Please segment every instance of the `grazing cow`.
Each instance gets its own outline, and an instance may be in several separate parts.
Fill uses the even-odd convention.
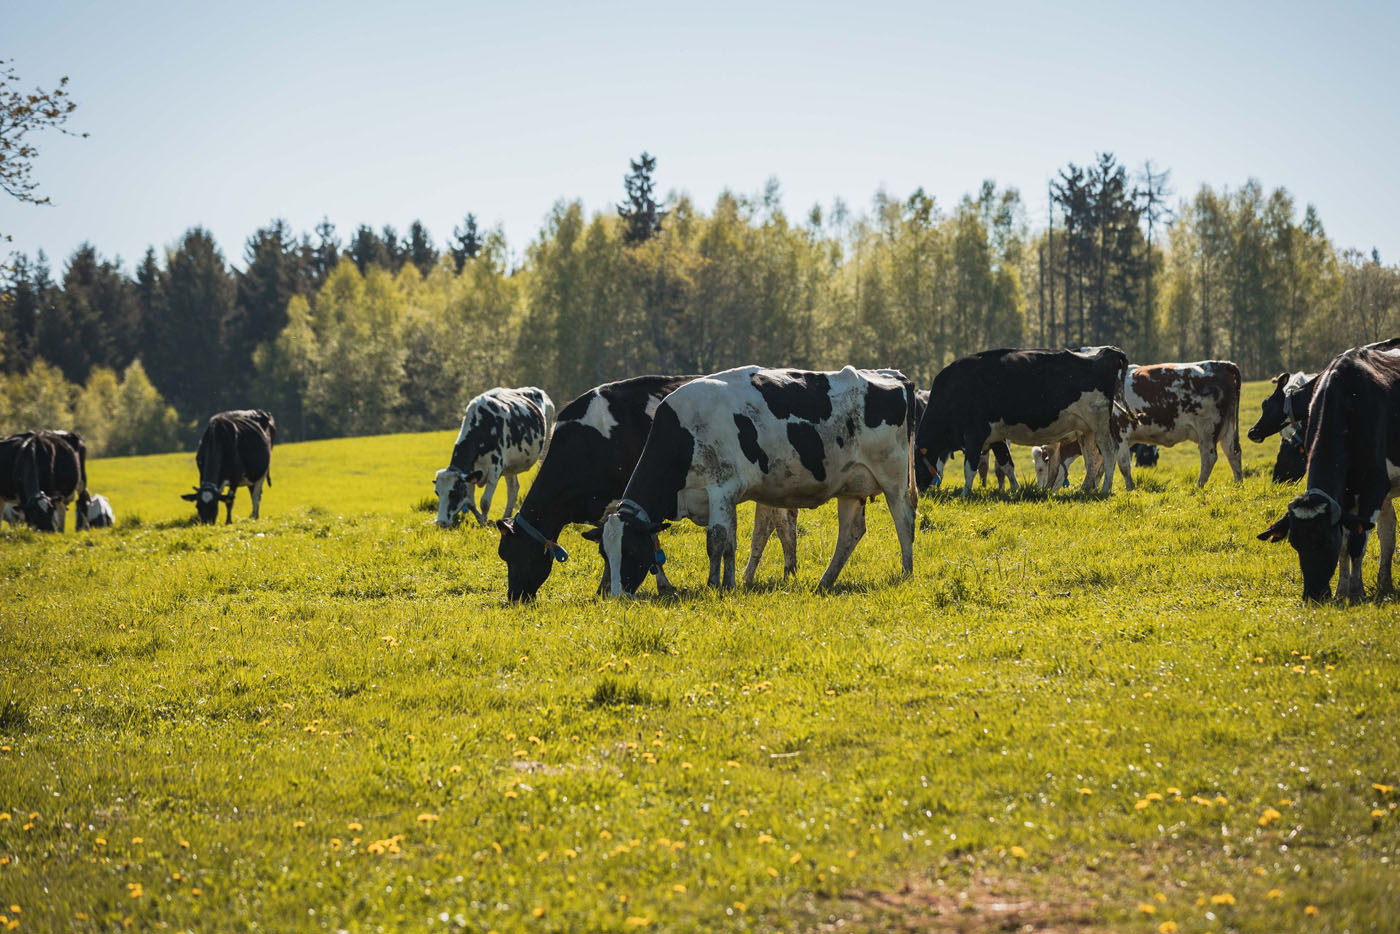
[[[1277,431],[1281,436],[1279,450],[1272,473],[1273,483],[1291,483],[1301,479],[1306,470],[1305,438],[1307,414],[1312,400],[1317,374],[1283,372],[1274,378],[1275,390],[1261,403],[1261,416],[1246,436],[1258,444]]]
[[[1134,467],[1152,467],[1158,464],[1160,456],[1159,448],[1156,444],[1134,443],[1130,448],[1133,458]]]
[[[80,437],[72,432],[39,431],[21,433],[0,441],[0,503],[4,504],[5,517],[13,524],[18,518],[39,531],[63,531],[65,527],[67,504],[77,499],[81,511],[87,508],[85,465],[85,448]],[[86,527],[86,518],[80,513],[78,527]]]
[[[657,533],[681,517],[706,526],[711,586],[734,586],[736,505],[750,500],[781,509],[814,508],[835,497],[838,501],[838,540],[820,587],[832,585],[864,531],[866,498],[883,493],[897,528],[904,576],[911,575],[916,493],[911,453],[915,401],[913,385],[899,371],[844,369],[838,372],[812,372],[747,366],[696,379],[675,390],[658,407],[643,451],[617,510],[586,537],[600,542],[609,566],[612,596],[635,592],[654,559]]]
[[[1135,488],[1131,473],[1130,444],[1143,443],[1169,447],[1187,440],[1197,443],[1200,455],[1199,487],[1205,485],[1217,460],[1217,444],[1223,450],[1237,483],[1243,479],[1238,430],[1238,410],[1241,378],[1239,368],[1230,361],[1211,360],[1191,363],[1130,366],[1124,389],[1124,400],[1129,410],[1138,415],[1135,421],[1116,411],[1114,419],[1115,436],[1120,440],[1118,467],[1129,490]]]
[[[550,451],[515,516],[495,522],[501,536],[497,553],[507,566],[507,596],[512,601],[532,599],[548,577],[555,562],[567,560],[567,553],[556,542],[566,524],[600,525],[609,505],[620,498],[643,450],[657,405],[672,391],[697,377],[660,375],[641,377],[599,385],[563,407],[550,442]],[[758,507],[745,583],[750,584],[765,542],[776,531],[785,553],[784,577],[796,572],[795,512]],[[660,563],[653,567],[661,593],[673,590]],[[606,566],[598,590],[604,593],[610,579]]]
[[[538,463],[546,452],[555,423],[555,406],[544,390],[533,387],[495,388],[478,395],[469,402],[448,466],[435,474],[434,487],[439,502],[437,524],[444,528],[454,525],[461,511],[470,512],[484,527],[496,487],[501,478],[505,478],[507,490],[505,517],[509,518],[514,511],[519,488],[518,475]],[[473,485],[482,488],[480,509],[476,506]]]
[[[115,522],[114,513],[107,498],[99,493],[91,496],[86,513],[88,528],[108,528],[114,526]]]
[[[1097,446],[1106,463],[1113,464],[1118,455],[1118,444],[1110,428],[1110,417],[1128,366],[1126,355],[1118,348],[1104,347],[1080,351],[1000,349],[985,351],[955,360],[938,374],[932,386],[929,407],[918,428],[917,451],[937,482],[952,451],[961,450],[964,456],[964,496],[971,493],[974,466],[983,452],[998,440],[1033,445],[1082,436],[1086,447]],[[1111,493],[1112,471],[1106,471],[1102,492]],[[1086,474],[1084,489],[1089,490],[1093,474]]]
[[[996,442],[990,446],[990,455],[996,459],[996,476],[999,490],[1003,490],[1009,480],[1013,493],[1018,487],[1014,464],[1008,446],[1003,442]],[[920,494],[925,493],[934,483],[933,475],[922,459],[916,457],[915,466],[916,486]],[[929,390],[919,390],[916,394],[916,405],[915,426],[921,421],[926,410],[929,397]],[[977,474],[983,487],[987,486],[989,470],[989,454],[984,452],[978,462]]]
[[[1395,518],[1392,499],[1400,489],[1400,341],[1385,349],[1372,345],[1348,350],[1334,358],[1316,380],[1307,419],[1307,490],[1290,503],[1284,516],[1257,537],[1274,543],[1287,537],[1299,556],[1304,600],[1324,600],[1331,596],[1331,576],[1341,560],[1336,596],[1356,600],[1362,596],[1361,565],[1367,534],[1380,520],[1380,566],[1378,590],[1393,589],[1391,567],[1395,543]]]
[[[1082,455],[1081,443],[1076,439],[1068,441],[1036,446],[1032,450],[1032,460],[1038,487],[1042,489],[1057,489],[1068,485],[1068,471],[1073,462]]]
[[[226,524],[231,524],[236,489],[240,486],[248,486],[252,503],[251,519],[258,519],[263,483],[271,487],[270,460],[276,436],[276,421],[268,411],[258,410],[231,410],[215,414],[209,420],[196,453],[196,460],[200,481],[192,493],[183,494],[181,498],[195,503],[199,520],[207,524],[215,522],[220,501],[226,505]]]

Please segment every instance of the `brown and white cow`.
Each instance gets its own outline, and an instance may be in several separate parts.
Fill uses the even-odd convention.
[[[1129,367],[1124,383],[1123,401],[1136,418],[1115,407],[1110,428],[1118,444],[1117,465],[1129,490],[1135,488],[1131,472],[1133,444],[1148,444],[1168,447],[1190,440],[1198,445],[1200,456],[1199,486],[1205,485],[1217,460],[1217,446],[1222,448],[1237,483],[1243,479],[1238,426],[1238,414],[1241,377],[1239,369],[1233,362],[1213,360],[1190,363],[1168,363]],[[1057,477],[1065,454],[1049,445],[1049,450],[1041,449],[1047,476]],[[1098,469],[1098,463],[1088,464],[1090,475]],[[1038,480],[1043,471],[1037,466]]]

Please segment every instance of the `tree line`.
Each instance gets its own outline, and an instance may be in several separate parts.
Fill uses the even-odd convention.
[[[617,209],[589,216],[579,201],[559,201],[520,258],[513,261],[501,230],[482,230],[470,214],[441,245],[415,220],[406,233],[362,225],[343,241],[327,221],[300,236],[279,220],[254,233],[233,265],[207,231],[195,227],[162,253],[150,248],[132,271],[85,243],[55,272],[45,257],[16,257],[0,292],[0,429],[69,424],[90,437],[96,453],[145,453],[187,444],[209,413],[225,407],[271,408],[289,440],[451,427],[472,395],[494,385],[540,384],[561,402],[597,383],[647,372],[709,372],[750,362],[803,367],[897,366],[924,386],[951,358],[990,346],[1118,344],[1136,361],[1233,358],[1250,378],[1321,365],[1342,348],[1400,333],[1400,267],[1331,243],[1313,206],[1299,210],[1286,189],[1204,187],[1172,205],[1167,172],[1130,169],[1106,153],[1059,170],[1045,193],[1045,220],[1033,219],[1020,191],[990,183],[946,206],[921,190],[899,198],[882,191],[858,214],[841,202],[794,217],[786,212],[776,180],[752,196],[725,191],[707,211],[685,195],[657,196],[654,157],[634,159]]]

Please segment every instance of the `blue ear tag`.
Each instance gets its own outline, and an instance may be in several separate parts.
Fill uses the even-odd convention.
[[[569,556],[566,550],[561,546],[556,543],[552,543],[551,552],[552,557],[558,562],[562,563],[567,561]]]
[[[663,550],[657,548],[654,554],[654,564],[658,566],[664,565],[666,561],[666,556]]]

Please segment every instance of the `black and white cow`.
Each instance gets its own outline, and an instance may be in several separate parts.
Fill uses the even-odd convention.
[[[934,378],[928,410],[919,426],[916,443],[918,454],[937,481],[951,452],[960,450],[964,456],[964,496],[971,493],[974,467],[983,452],[999,440],[1034,446],[1080,436],[1087,447],[1096,445],[1108,465],[1115,462],[1119,449],[1110,427],[1110,417],[1116,401],[1121,401],[1121,385],[1128,366],[1126,355],[1115,347],[1099,347],[1082,352],[1029,349],[988,350],[953,361]],[[1102,493],[1111,492],[1113,471],[1105,471]],[[1090,488],[1093,473],[1086,473],[1085,490]]]
[[[533,598],[550,574],[554,562],[568,559],[556,540],[568,524],[601,525],[608,506],[620,499],[645,445],[657,407],[668,394],[697,377],[691,376],[652,375],[603,384],[570,401],[561,411],[545,458],[515,517],[496,521],[501,537],[497,553],[507,565],[507,596],[512,601]],[[785,557],[784,577],[796,572],[795,512],[758,507],[745,583],[750,584],[767,539],[775,532],[782,543]],[[661,563],[654,567],[659,592],[672,590]],[[598,591],[604,592],[610,580],[606,567]]]
[[[612,596],[635,592],[653,561],[656,534],[681,517],[706,526],[711,586],[734,586],[736,505],[749,500],[780,509],[814,508],[834,498],[838,500],[838,536],[835,550],[818,586],[831,587],[865,530],[866,498],[882,494],[892,515],[900,543],[903,575],[911,575],[916,493],[911,453],[915,401],[913,384],[897,371],[844,369],[837,372],[815,372],[746,366],[696,379],[675,390],[659,405],[643,451],[616,510],[589,537],[600,542],[609,567]]]
[[[196,453],[196,460],[200,481],[192,493],[183,494],[181,498],[195,503],[199,520],[206,524],[216,522],[219,502],[226,505],[226,524],[231,524],[236,489],[240,486],[248,486],[252,503],[251,519],[258,519],[263,485],[271,486],[270,459],[276,436],[276,421],[268,411],[257,410],[231,410],[215,414],[209,420]]]
[[[114,512],[107,498],[100,494],[93,494],[90,499],[86,513],[88,528],[109,528],[115,526],[115,517]]]
[[[1337,597],[1356,599],[1362,597],[1361,564],[1368,532],[1380,521],[1380,568],[1378,590],[1392,590],[1391,567],[1395,544],[1395,518],[1392,499],[1400,490],[1400,345],[1398,341],[1385,350],[1373,345],[1351,349],[1337,356],[1317,378],[1307,418],[1307,490],[1291,502],[1284,516],[1258,537],[1275,543],[1286,537],[1298,553],[1305,600],[1324,600],[1331,596],[1331,578],[1339,563]]]
[[[460,512],[470,512],[484,527],[496,487],[501,479],[505,478],[507,490],[506,518],[514,513],[519,487],[518,475],[538,463],[548,448],[555,421],[555,407],[549,396],[537,387],[507,388],[490,389],[469,401],[448,466],[435,474],[434,487],[439,503],[436,524],[445,528],[454,524]],[[475,502],[474,486],[482,488],[480,509]]]
[[[1004,442],[996,442],[990,446],[990,452],[984,452],[979,460],[977,467],[977,474],[983,487],[987,486],[989,470],[989,454],[995,458],[998,490],[1004,489],[1009,479],[1012,491],[1019,487],[1015,475],[1015,466],[1008,447]],[[932,472],[922,459],[916,458],[915,467],[915,475],[918,492],[922,494],[935,485]],[[928,404],[929,390],[918,390],[916,394],[916,409],[915,426],[921,421]]]
[[[1275,390],[1261,403],[1261,416],[1247,434],[1251,441],[1261,443],[1274,432],[1281,435],[1279,449],[1271,475],[1274,483],[1292,483],[1303,477],[1306,471],[1306,456],[1305,441],[1307,414],[1312,400],[1317,374],[1283,372],[1274,378]]]
[[[1155,444],[1139,443],[1134,443],[1130,447],[1134,467],[1152,467],[1158,464],[1160,456],[1159,446]]]
[[[63,430],[24,431],[5,441],[18,440],[22,447],[12,447],[16,467],[27,476],[34,471],[41,495],[37,498],[23,495],[20,486],[14,483],[13,468],[9,472],[12,484],[0,489],[0,501],[3,505],[5,518],[13,524],[23,521],[35,528],[46,531],[65,531],[67,508],[70,503],[77,502],[75,525],[79,530],[87,528],[88,494],[86,488],[86,449],[82,438],[77,433]]]

